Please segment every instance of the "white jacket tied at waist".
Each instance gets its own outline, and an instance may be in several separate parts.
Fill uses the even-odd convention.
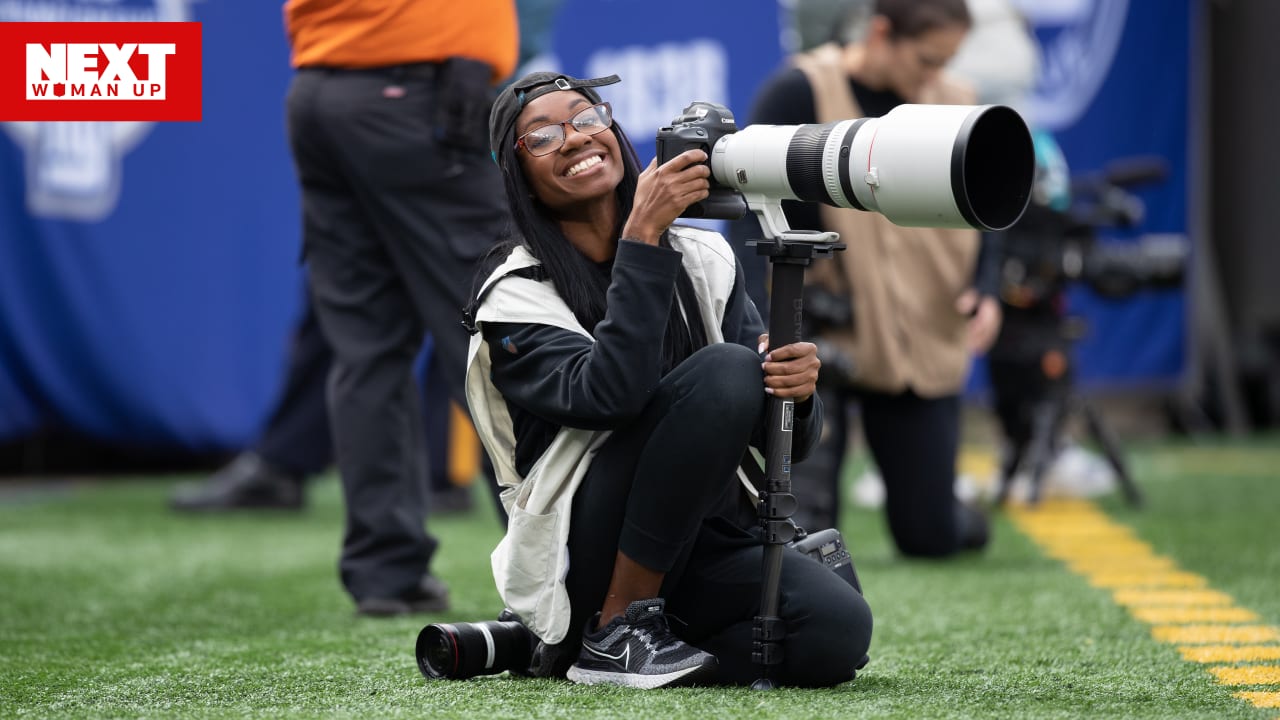
[[[473,422],[494,467],[509,521],[506,533],[490,557],[499,595],[545,643],[557,643],[566,636],[570,619],[569,597],[565,585],[569,564],[567,545],[572,498],[590,464],[593,455],[610,433],[563,427],[524,478],[516,472],[514,428],[505,400],[490,380],[491,365],[488,345],[483,338],[483,325],[488,322],[546,324],[590,336],[556,292],[550,280],[541,281],[508,274],[539,262],[521,245],[485,280],[485,289],[499,281],[476,311],[475,324],[480,330],[471,337],[465,390]],[[709,343],[723,342],[721,326],[735,280],[735,256],[725,240],[717,232],[674,226],[670,231],[673,247],[682,254],[682,265],[692,281]]]

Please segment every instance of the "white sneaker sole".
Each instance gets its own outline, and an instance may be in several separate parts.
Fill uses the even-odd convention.
[[[576,663],[567,671],[567,679],[574,683],[590,685],[602,684],[643,689],[653,689],[691,684],[708,675],[714,670],[717,664],[711,663],[692,667],[670,673],[654,675],[586,669],[580,668]]]

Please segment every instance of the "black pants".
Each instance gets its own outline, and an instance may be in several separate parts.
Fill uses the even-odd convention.
[[[760,675],[751,660],[752,624],[760,608],[763,557],[761,539],[732,520],[744,495],[733,473],[765,411],[762,375],[759,358],[752,350],[733,344],[718,344],[700,350],[667,375],[640,417],[628,427],[615,431],[598,453],[574,499],[569,542],[570,567],[567,579],[573,618],[566,645],[576,649],[582,629],[602,605],[618,550],[647,567],[667,573],[661,590],[676,632],[687,641],[718,656],[721,683],[748,684]],[[773,677],[785,684],[827,686],[848,680],[870,644],[871,616],[864,599],[836,575],[804,555],[789,550],[784,554],[780,614],[786,622],[785,661]]]
[[[463,404],[467,336],[459,321],[477,258],[495,242],[508,223],[501,178],[485,147],[485,129],[477,122],[472,136],[445,146],[437,137],[435,117],[450,98],[439,95],[440,65],[365,71],[300,70],[292,82],[287,100],[289,138],[302,190],[304,240],[313,307],[335,357],[328,381],[328,404],[336,456],[346,503],[346,528],[340,565],[342,581],[353,598],[400,595],[411,589],[427,569],[437,543],[424,529],[427,495],[421,414],[412,368],[427,331],[433,335],[441,374],[453,398]],[[486,86],[468,90],[487,94]]]
[[[326,381],[332,365],[332,352],[321,331],[311,304],[308,298],[303,304],[303,315],[292,336],[284,388],[252,449],[270,464],[301,478],[321,473],[333,464],[333,447],[326,404]],[[450,398],[448,386],[440,377],[438,356],[432,352],[427,364],[425,382],[421,392],[429,467],[428,478],[431,491],[448,490],[451,486],[447,471],[448,431]],[[482,472],[500,520],[505,524],[506,514],[488,457],[483,455]]]
[[[825,412],[823,438],[809,459],[794,468],[791,481],[800,506],[797,521],[811,531],[839,525],[841,466],[846,453],[848,432],[847,409],[851,401],[859,404],[863,433],[885,486],[887,523],[896,546],[904,555],[932,557],[946,556],[972,545],[975,534],[985,536],[985,520],[956,500],[954,488],[960,417],[960,397],[922,398],[910,391],[894,394],[821,388]]]
[[[315,475],[327,469],[333,462],[333,445],[330,433],[325,394],[325,382],[331,367],[332,353],[321,331],[310,301],[304,301],[303,315],[292,336],[284,387],[254,447],[255,451],[273,466],[282,468],[299,477]]]

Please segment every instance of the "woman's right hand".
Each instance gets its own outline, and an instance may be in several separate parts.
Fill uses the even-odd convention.
[[[691,204],[708,198],[710,186],[710,168],[705,163],[708,155],[702,150],[692,149],[684,152],[659,167],[655,158],[639,176],[632,211],[624,226],[622,236],[656,246],[661,235]]]

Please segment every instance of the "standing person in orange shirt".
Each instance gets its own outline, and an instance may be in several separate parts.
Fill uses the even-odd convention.
[[[342,581],[361,615],[382,616],[447,609],[448,587],[429,570],[437,542],[425,529],[427,490],[420,411],[411,369],[426,332],[431,331],[440,360],[438,369],[455,399],[462,403],[467,335],[459,322],[474,264],[508,225],[501,178],[489,155],[485,129],[496,83],[513,72],[517,54],[516,11],[512,0],[475,0],[467,3],[391,0],[373,5],[356,0],[287,0],[284,19],[296,72],[287,97],[287,128],[302,193],[303,240],[312,304],[335,359],[328,380],[328,409],[346,507],[346,529],[339,567]]]

